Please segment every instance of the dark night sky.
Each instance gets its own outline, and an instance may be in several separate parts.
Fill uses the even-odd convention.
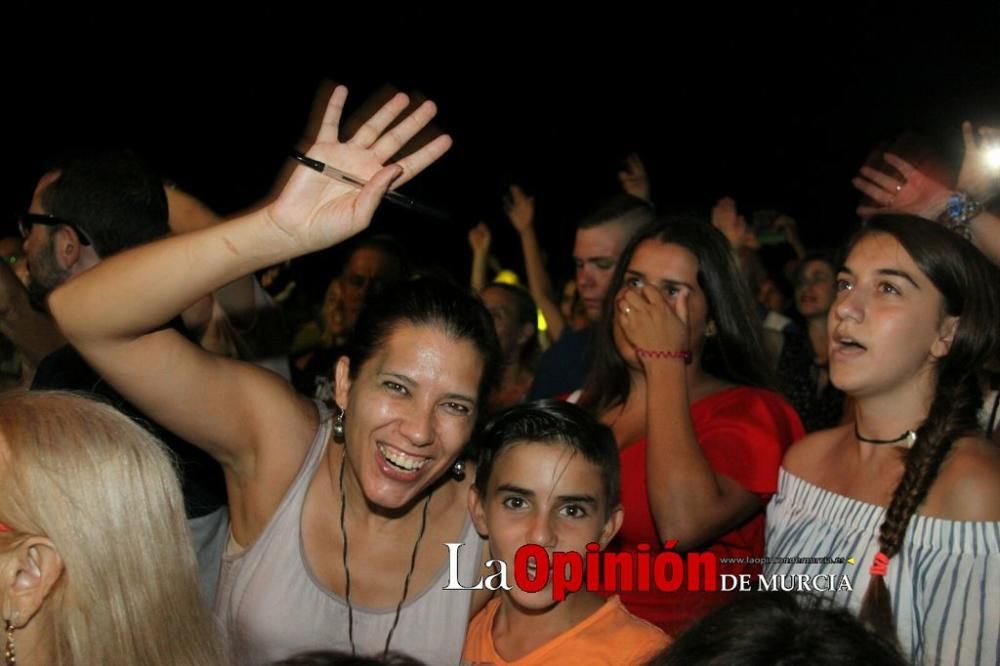
[[[297,51],[247,37],[242,44],[200,48],[205,35],[191,35],[173,44],[184,54],[147,62],[134,47],[60,60],[58,67],[42,70],[10,63],[4,69],[6,170],[0,212],[22,209],[45,162],[69,146],[128,143],[149,156],[162,171],[224,213],[250,203],[265,190],[304,121],[317,82],[325,75],[349,84],[355,104],[385,82],[424,93],[440,103],[439,126],[456,138],[454,150],[407,191],[458,214],[450,226],[390,211],[381,211],[375,226],[399,234],[421,250],[421,259],[467,271],[466,229],[481,218],[492,225],[498,254],[508,263],[516,262],[516,243],[498,204],[504,185],[516,179],[537,195],[541,232],[557,273],[568,271],[573,222],[596,200],[617,190],[615,173],[624,154],[637,150],[646,161],[660,206],[708,209],[716,197],[729,192],[745,208],[784,208],[798,218],[806,244],[833,243],[851,223],[857,199],[848,181],[873,146],[911,128],[954,160],[962,118],[1000,123],[1000,10],[996,3],[949,17],[864,8],[829,17],[797,11],[776,18],[755,13],[721,20],[707,11],[702,15],[641,16],[632,24],[592,26],[525,29],[491,23],[489,36],[458,27],[431,33],[429,52],[421,52],[416,31],[363,54],[334,38],[327,48]]]

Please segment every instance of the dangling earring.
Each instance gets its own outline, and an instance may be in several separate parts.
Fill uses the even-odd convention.
[[[711,337],[716,335],[717,329],[716,325],[714,321],[708,321],[705,326],[704,335],[707,337]]]
[[[14,630],[14,626],[12,620],[6,620],[6,638],[4,654],[5,662],[5,666],[16,666],[16,658],[13,634]]]
[[[345,428],[344,423],[345,411],[341,408],[336,417],[333,427],[333,439],[339,443],[343,443],[345,440]]]
[[[457,460],[453,465],[451,470],[451,474],[456,480],[460,481],[464,480],[465,476],[465,462],[462,460]]]

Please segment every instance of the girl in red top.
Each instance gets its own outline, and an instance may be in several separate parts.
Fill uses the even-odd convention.
[[[620,449],[624,524],[610,551],[636,552],[639,544],[650,544],[654,558],[667,541],[676,541],[675,551],[709,551],[721,558],[759,558],[763,555],[764,507],[776,488],[778,470],[785,448],[805,434],[798,416],[783,398],[768,389],[769,372],[750,295],[723,236],[705,222],[682,220],[654,222],[636,235],[623,253],[605,303],[605,315],[596,342],[594,367],[581,402],[614,431]],[[619,591],[622,600],[631,612],[674,635],[728,597],[721,592],[689,591],[686,584],[679,591]],[[719,574],[759,574],[760,562],[720,562]]]

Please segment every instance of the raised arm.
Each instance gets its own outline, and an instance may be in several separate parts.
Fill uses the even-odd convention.
[[[212,316],[212,301],[216,302],[236,326],[241,329],[249,328],[254,324],[255,302],[254,276],[250,274],[242,277],[216,291],[208,301],[200,307],[188,308],[183,314],[184,323],[189,329],[202,331],[209,326]],[[170,230],[175,234],[188,233],[217,225],[223,222],[223,218],[198,199],[172,185],[167,185],[165,189],[168,205]]]
[[[949,209],[949,204],[958,193],[932,179],[907,161],[890,153],[885,153],[884,159],[900,173],[902,179],[865,166],[852,181],[855,188],[869,196],[876,205],[858,207],[857,213],[866,218],[879,213],[907,213],[938,222]],[[968,145],[972,138],[967,137],[967,150],[958,184],[958,190],[967,194],[975,204],[981,204],[995,197],[1000,189],[1000,168],[989,169],[983,151],[969,152]],[[1000,265],[1000,219],[983,206],[966,220],[968,239],[996,265]],[[974,169],[967,165],[970,161],[978,166]]]
[[[307,155],[370,182],[360,190],[301,166],[295,169],[279,196],[264,208],[216,226],[156,242],[110,258],[61,287],[50,297],[50,309],[72,343],[125,395],[154,419],[212,454],[231,469],[243,469],[264,446],[283,446],[290,438],[303,436],[315,426],[310,405],[276,376],[251,365],[209,355],[171,330],[155,331],[199,298],[254,271],[340,242],[366,228],[387,188],[407,181],[439,158],[450,146],[450,138],[442,136],[394,165],[382,166],[435,115],[435,106],[428,102],[387,131],[409,101],[399,94],[383,106],[348,142],[341,143],[337,132],[347,90],[339,87],[332,93],[318,138]]]
[[[487,267],[491,242],[491,234],[489,228],[481,221],[477,226],[471,229],[468,234],[469,243],[473,256],[470,279],[470,286],[477,295],[484,289],[487,283]]]
[[[553,298],[553,290],[534,228],[535,207],[533,197],[527,196],[517,184],[510,186],[510,195],[504,199],[504,208],[509,220],[519,235],[525,262],[529,291],[546,320],[549,336],[552,341],[558,340],[566,325],[566,321],[559,307],[559,303]]]
[[[651,189],[649,179],[645,167],[638,154],[634,153],[628,155],[625,161],[625,168],[617,174],[625,192],[652,204]]]

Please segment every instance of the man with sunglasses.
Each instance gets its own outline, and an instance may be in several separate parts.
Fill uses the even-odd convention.
[[[167,199],[162,181],[138,156],[128,150],[83,155],[42,177],[35,190],[29,211],[18,218],[27,264],[27,295],[19,283],[0,278],[0,302],[13,304],[0,317],[7,324],[26,321],[33,310],[36,319],[48,316],[33,309],[29,301],[44,310],[47,296],[57,287],[105,258],[169,234]],[[224,541],[217,528],[224,522],[221,509],[226,504],[224,482],[219,465],[205,453],[159,426],[123,398],[91,368],[75,349],[64,343],[40,360],[31,389],[81,390],[100,395],[124,413],[146,426],[176,454],[189,522],[205,576],[203,589],[208,596],[215,583],[212,567],[217,571]],[[21,333],[10,336],[15,343],[31,335],[23,326]],[[169,325],[186,334],[181,320]]]

